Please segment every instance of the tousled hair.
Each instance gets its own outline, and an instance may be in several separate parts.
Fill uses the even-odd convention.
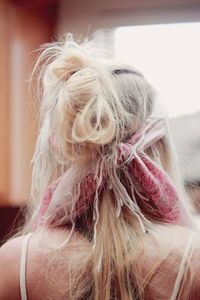
[[[97,174],[102,164],[106,167],[108,179],[112,187],[107,184],[95,204],[96,220],[91,216],[92,209],[88,210],[85,215],[75,221],[75,227],[84,234],[93,245],[93,250],[87,255],[87,266],[83,265],[83,274],[89,274],[90,280],[81,277],[81,284],[75,289],[72,281],[69,290],[74,291],[70,293],[70,299],[84,299],[105,300],[114,299],[123,300],[144,299],[148,276],[142,279],[141,274],[142,273],[138,258],[143,253],[146,233],[142,231],[139,220],[130,208],[134,195],[126,189],[126,185],[130,180],[127,169],[117,170],[114,164],[116,145],[127,140],[134,133],[141,128],[144,123],[159,116],[155,116],[156,92],[140,72],[129,66],[109,60],[89,42],[78,43],[74,41],[72,37],[67,36],[62,42],[52,43],[45,46],[35,68],[33,78],[37,75],[42,97],[40,119],[41,128],[38,138],[33,160],[34,164],[31,195],[32,201],[29,213],[30,218],[26,225],[25,230],[30,230],[37,212],[40,201],[45,190],[51,182],[66,172],[70,166],[75,165],[81,170],[92,166]],[[165,122],[163,137],[146,150],[146,154],[163,168],[173,179],[178,184],[175,164],[173,158],[167,122]],[[145,228],[150,231],[152,227],[152,216],[146,212],[145,219]],[[116,213],[118,200],[128,204],[121,207],[120,213]],[[42,65],[40,73],[36,70]]]

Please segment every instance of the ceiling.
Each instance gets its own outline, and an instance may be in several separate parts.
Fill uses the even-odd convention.
[[[58,31],[62,33],[67,31],[87,33],[102,28],[110,28],[118,26],[134,25],[139,24],[149,24],[168,23],[185,22],[200,21],[200,0],[123,0],[125,1],[119,0],[86,0],[82,1],[76,0],[60,0],[60,14],[59,18]]]
[[[70,31],[70,32],[87,34],[101,28],[110,28],[118,26],[149,24],[185,22],[193,22],[200,21],[200,0],[81,0],[3,0],[5,1],[9,1],[17,5],[33,8],[33,7],[37,8],[42,7],[48,9],[48,5],[54,8],[59,7],[59,13],[57,31],[62,34],[63,32]]]

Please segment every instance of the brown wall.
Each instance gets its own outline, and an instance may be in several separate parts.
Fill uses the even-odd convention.
[[[54,34],[57,12],[57,4],[51,3],[34,2],[29,1],[27,5],[20,5],[19,2],[2,1],[0,3],[0,36],[1,40],[0,71],[0,159],[0,205],[18,205],[25,202],[28,197],[30,189],[31,168],[30,163],[33,151],[37,129],[36,122],[37,114],[33,107],[37,105],[36,101],[30,94],[28,80],[35,59],[37,55],[33,50],[37,49],[40,45],[51,40]]]
[[[59,18],[58,31],[62,33],[70,32],[78,34],[89,35],[98,29],[111,28],[119,26],[126,26],[142,24],[173,23],[182,22],[189,22],[200,21],[200,0],[119,0],[100,0],[102,1],[88,0],[81,1],[75,0],[60,0],[60,14]]]
[[[8,52],[9,46],[9,26],[8,17],[9,6],[4,1],[0,1],[0,42],[1,40],[0,49],[0,108],[0,203],[6,203],[8,199],[9,195],[9,150],[9,134],[10,130],[9,125],[9,82],[8,84],[9,78],[9,56]]]

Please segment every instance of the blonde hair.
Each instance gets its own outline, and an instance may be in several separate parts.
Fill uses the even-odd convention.
[[[132,208],[134,194],[126,188],[130,182],[126,168],[117,171],[114,163],[116,155],[115,151],[116,145],[127,140],[132,134],[141,128],[144,123],[154,118],[159,118],[155,114],[156,93],[140,72],[129,66],[117,63],[107,59],[91,42],[76,43],[71,36],[67,36],[62,42],[47,44],[44,48],[33,73],[39,78],[42,101],[41,106],[41,127],[36,146],[35,154],[33,159],[32,202],[29,214],[30,220],[26,226],[26,231],[31,229],[43,193],[51,182],[63,174],[73,165],[77,166],[80,172],[92,166],[97,174],[103,164],[106,168],[109,183],[105,186],[101,195],[97,195],[98,201],[94,201],[95,211],[95,221],[92,217],[93,211],[90,207],[82,217],[75,221],[75,225],[93,244],[93,249],[87,258],[88,266],[84,272],[90,272],[91,284],[87,286],[81,285],[74,290],[74,286],[68,287],[74,292],[70,299],[79,299],[87,294],[87,299],[104,300],[115,299],[122,300],[143,299],[147,281],[141,279],[141,268],[137,258],[143,253],[146,233],[141,228],[140,221]],[[171,143],[167,123],[164,119],[163,138],[146,149],[146,154],[159,164],[178,183],[176,171],[171,150]],[[143,220],[146,230],[150,231],[152,227],[152,216],[147,214]],[[119,201],[128,205],[122,205],[117,213]],[[41,73],[36,73],[40,65],[42,65]]]

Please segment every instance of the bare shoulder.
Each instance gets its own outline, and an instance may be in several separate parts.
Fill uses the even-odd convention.
[[[89,241],[80,234],[76,232],[74,232],[66,244],[70,234],[70,230],[66,229],[56,229],[51,229],[32,236],[29,247],[27,263],[27,277],[26,275],[27,289],[29,299],[46,299],[48,295],[48,299],[66,299],[69,291],[68,283],[72,281],[72,278],[77,278],[77,275],[87,263],[88,254],[90,253],[91,249]]]
[[[19,269],[20,259],[21,249],[24,237],[21,236],[10,240],[3,245],[0,249],[0,272],[1,276],[0,285],[0,299],[10,300],[15,299],[20,299],[19,282]]]
[[[194,232],[185,228],[176,226],[158,226],[152,234],[150,234],[147,240],[146,253],[146,257],[144,265],[144,271],[146,275],[146,281],[149,282],[146,291],[148,300],[161,299],[165,300],[170,299],[173,294],[177,292],[182,297],[182,293],[188,294],[190,300],[200,299],[200,234]],[[177,282],[177,291],[175,287],[175,282]],[[181,279],[178,283],[178,277]]]
[[[30,240],[28,249],[26,275],[26,281],[28,296],[29,299],[44,299],[47,295],[52,295],[52,298],[47,299],[63,299],[54,293],[59,290],[60,287],[63,292],[63,286],[67,281],[69,274],[66,269],[69,269],[69,262],[78,254],[80,257],[79,265],[81,263],[81,259],[84,261],[86,254],[90,249],[90,244],[83,236],[78,233],[74,232],[71,237],[68,243],[65,245],[71,231],[67,229],[51,229],[33,235]],[[21,299],[20,294],[19,280],[20,264],[20,259],[24,236],[21,236],[10,240],[3,245],[0,249],[0,274],[2,274],[0,282],[0,299],[9,300],[16,300]]]

